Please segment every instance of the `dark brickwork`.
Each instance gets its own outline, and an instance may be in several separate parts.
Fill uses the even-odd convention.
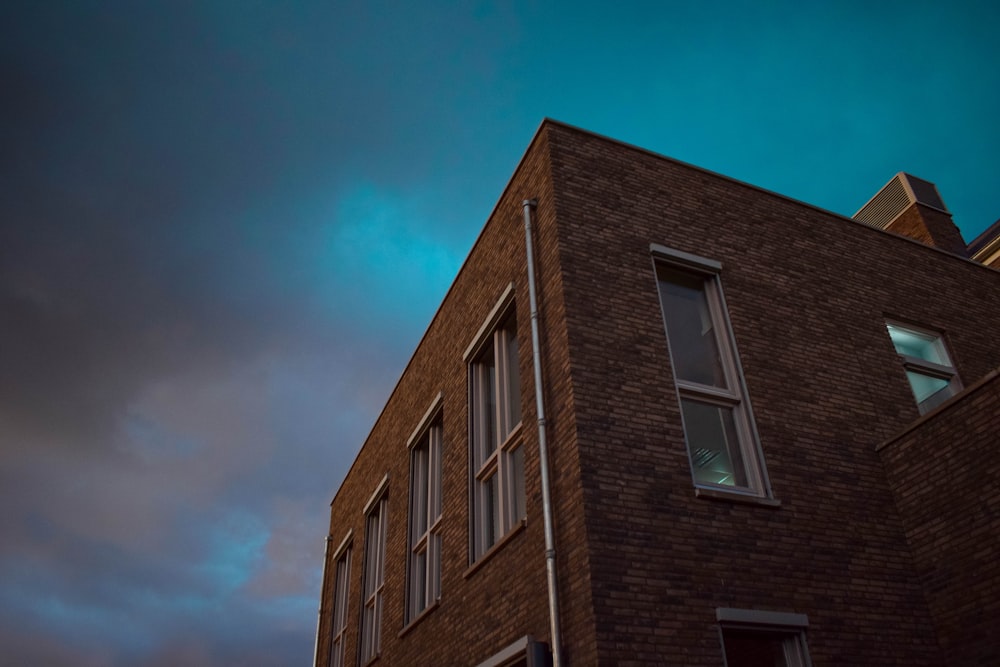
[[[1000,373],[993,373],[960,397],[923,418],[917,425],[885,444],[880,451],[896,499],[947,663],[951,665],[1000,665],[1000,641],[997,636],[997,620],[1000,616],[1000,501],[1000,456],[996,453],[1000,431]]]
[[[958,229],[949,214],[934,209],[919,203],[914,203],[896,218],[886,229],[891,232],[906,236],[927,244],[962,256],[966,256],[966,245]]]
[[[332,503],[330,532],[335,543],[354,531],[347,664],[356,664],[364,543],[363,505],[388,472],[389,526],[382,650],[378,665],[472,665],[527,634],[548,643],[544,545],[521,201],[534,197],[544,383],[550,447],[564,653],[569,665],[721,665],[723,660],[715,609],[721,607],[795,612],[809,615],[808,642],[814,666],[970,664],[944,660],[901,515],[876,448],[920,416],[883,322],[888,316],[942,331],[967,386],[1000,365],[998,348],[1000,272],[732,180],[553,122],[545,122],[507,187]],[[650,242],[722,262],[721,280],[777,507],[695,497],[654,276]],[[469,569],[468,392],[464,352],[505,287],[515,284],[528,503],[527,524],[478,566]],[[438,392],[444,395],[444,554],[441,604],[404,631],[408,460],[405,442]],[[328,664],[332,575],[323,593],[318,665]]]

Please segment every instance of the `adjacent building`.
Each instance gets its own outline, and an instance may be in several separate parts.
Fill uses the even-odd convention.
[[[1000,612],[1000,377],[1000,286],[998,225],[967,247],[934,185],[901,173],[851,219],[643,150],[548,120],[541,125],[333,500],[317,635],[316,665],[463,665],[920,666],[1000,664],[996,625]]]

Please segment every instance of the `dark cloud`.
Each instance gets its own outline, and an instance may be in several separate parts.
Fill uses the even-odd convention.
[[[359,90],[333,48],[329,10],[315,21],[264,5],[256,11],[198,4],[7,4],[0,12],[0,87],[9,92],[0,110],[0,499],[4,506],[0,552],[0,642],[12,664],[206,664],[282,665],[307,661],[311,647],[326,504],[418,333],[394,341],[367,333],[364,318],[348,316],[342,289],[350,275],[324,263],[342,251],[316,247],[337,240],[339,186],[317,195],[364,153],[357,129],[379,115],[358,107],[344,91]]]

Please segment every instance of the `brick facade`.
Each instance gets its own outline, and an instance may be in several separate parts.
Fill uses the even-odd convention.
[[[346,664],[357,664],[366,501],[387,474],[389,511],[380,665],[475,665],[527,634],[549,643],[538,449],[521,201],[537,198],[534,225],[544,383],[565,663],[570,665],[723,664],[717,608],[786,612],[808,616],[808,649],[814,665],[979,665],[955,661],[938,646],[939,610],[929,602],[920,563],[922,543],[911,548],[913,509],[903,502],[876,449],[920,416],[885,326],[887,317],[942,331],[966,386],[1000,366],[997,301],[1000,273],[947,253],[712,173],[547,120],[532,142],[332,503],[330,533],[334,546],[350,533],[353,546]],[[722,263],[719,276],[775,502],[695,492],[650,251],[652,243]],[[526,523],[470,568],[469,379],[463,355],[500,295],[513,283],[518,332],[527,509]],[[409,462],[406,441],[437,394],[443,394],[443,546],[441,599],[438,605],[404,629]],[[333,577],[327,576],[322,596],[317,665],[329,665]]]
[[[996,636],[996,624],[1000,614],[1000,496],[997,492],[1000,475],[1000,460],[996,448],[1000,425],[1000,374],[993,372],[965,392],[963,396],[931,414],[879,448],[912,550],[916,571],[921,580],[947,664],[976,665],[1000,665],[1000,644]]]

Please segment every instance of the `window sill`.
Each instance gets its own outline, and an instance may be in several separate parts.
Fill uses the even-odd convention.
[[[526,518],[522,520],[496,543],[485,552],[476,562],[469,566],[463,574],[463,578],[468,578],[476,572],[489,560],[508,543],[524,531],[527,523]]]
[[[397,634],[397,638],[401,638],[407,634],[426,617],[440,606],[440,598],[439,598],[425,608],[404,626]]]
[[[716,501],[722,501],[776,508],[781,507],[781,501],[777,499],[751,495],[735,492],[726,491],[721,489],[714,489],[699,487],[695,487],[695,497]]]

